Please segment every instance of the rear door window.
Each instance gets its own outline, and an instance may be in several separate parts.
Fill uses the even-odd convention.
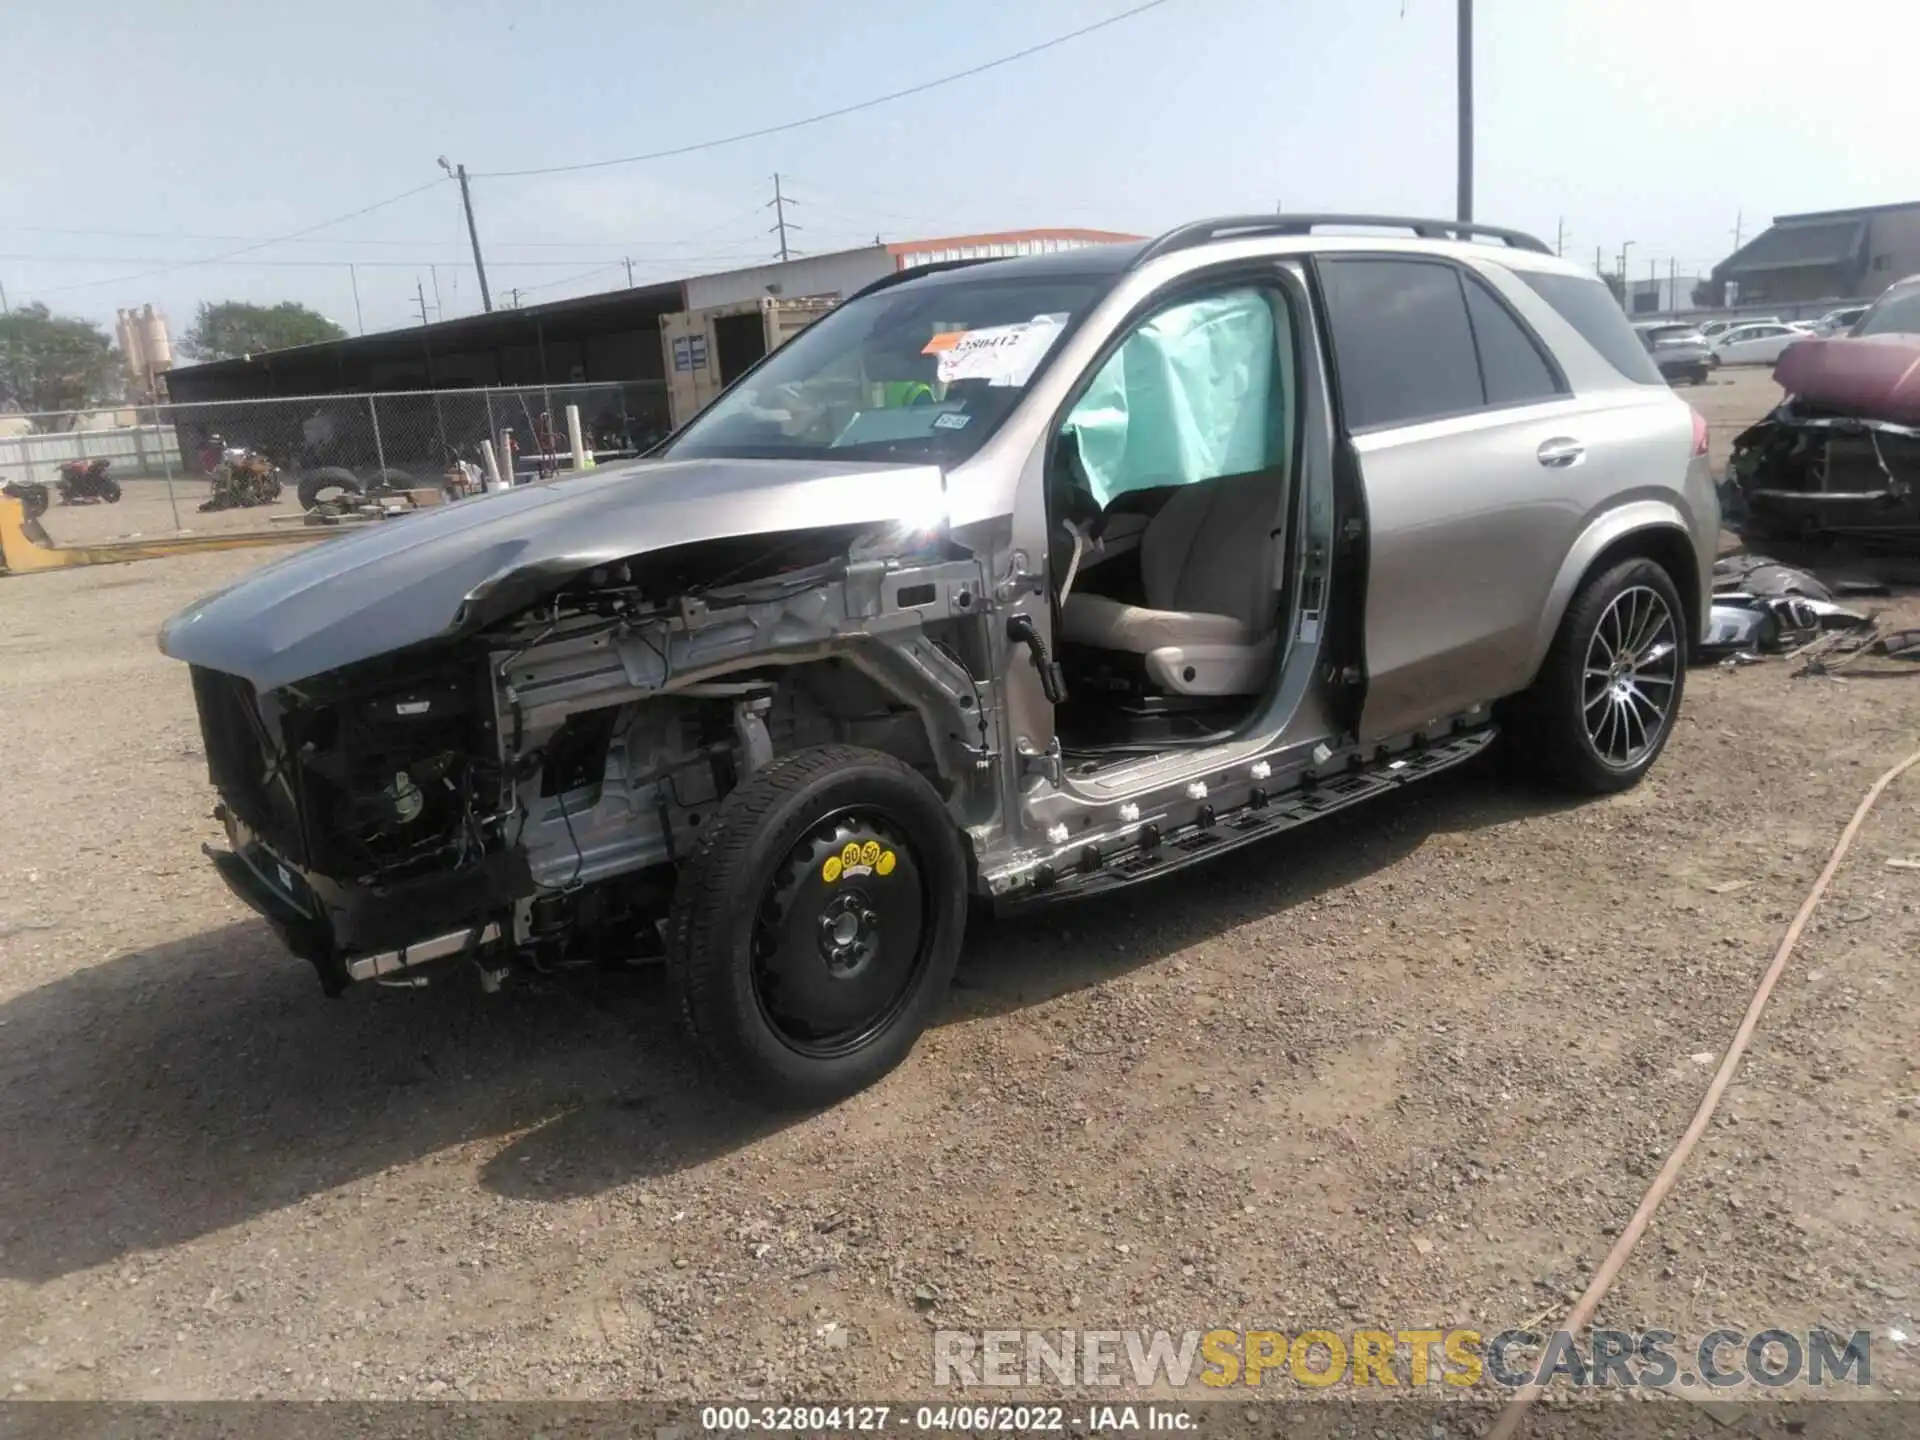
[[[1568,392],[1565,382],[1548,353],[1518,317],[1478,278],[1442,261],[1328,257],[1320,265],[1346,421],[1350,430],[1417,423],[1478,410],[1539,402]]]
[[[1624,378],[1642,384],[1664,387],[1666,383],[1644,347],[1636,338],[1622,308],[1609,289],[1597,279],[1514,268],[1513,273],[1544,300]]]
[[[1350,430],[1409,424],[1475,410],[1485,403],[1477,354],[1458,271],[1446,263],[1395,259],[1327,259],[1319,265],[1346,422]]]

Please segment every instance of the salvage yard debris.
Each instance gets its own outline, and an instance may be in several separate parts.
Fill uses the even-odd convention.
[[[1749,538],[1790,537],[1809,539],[1846,536],[1912,550],[1920,540],[1920,334],[1915,334],[1918,288],[1905,282],[1890,288],[1848,336],[1798,341],[1784,350],[1773,375],[1787,396],[1779,406],[1736,438],[1722,498],[1726,519]]]
[[[1757,555],[1746,554],[1723,558],[1715,564],[1710,618],[1702,649],[1708,655],[1725,654],[1731,664],[1741,663],[1736,657],[1782,652],[1804,645],[1829,631],[1857,631],[1871,628],[1872,617],[1834,602],[1832,589],[1812,573]]]

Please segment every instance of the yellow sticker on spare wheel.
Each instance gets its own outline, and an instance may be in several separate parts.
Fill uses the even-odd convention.
[[[882,848],[876,841],[868,841],[861,848],[860,859],[861,863],[869,867],[875,866],[879,858]]]
[[[821,873],[824,882],[830,884],[837,882],[841,875],[843,868],[841,856],[835,855],[827,858],[823,865]]]
[[[896,866],[896,857],[894,852],[888,849],[879,854],[874,863],[874,869],[877,874],[883,877],[889,875]]]
[[[844,846],[838,856],[844,869],[860,864],[861,860],[861,846],[859,842],[849,842]]]

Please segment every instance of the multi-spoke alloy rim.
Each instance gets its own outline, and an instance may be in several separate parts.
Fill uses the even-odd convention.
[[[1613,599],[1602,614],[1589,643],[1583,675],[1583,717],[1589,739],[1601,761],[1612,767],[1627,770],[1642,761],[1659,743],[1669,723],[1680,660],[1674,615],[1665,598],[1648,586],[1632,586]]]

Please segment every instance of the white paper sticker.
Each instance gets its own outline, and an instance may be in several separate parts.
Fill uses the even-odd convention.
[[[991,387],[1024,386],[1064,327],[1065,315],[1036,316],[1032,321],[968,331],[956,336],[949,347],[940,350],[937,371],[938,381],[945,383],[969,379],[986,379]]]
[[[957,412],[944,412],[936,417],[933,422],[933,428],[940,429],[958,430],[964,428],[969,422],[972,417],[966,414]]]

